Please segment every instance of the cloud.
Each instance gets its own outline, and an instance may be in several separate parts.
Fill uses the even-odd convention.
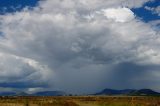
[[[160,16],[160,6],[155,7],[151,7],[145,6],[145,9],[151,11],[152,11],[153,14],[158,14],[156,15]]]
[[[47,66],[42,65],[38,63],[38,62],[31,59],[17,56],[16,55],[0,53],[0,59],[1,57],[0,66],[0,78],[1,76],[0,82],[0,86],[2,87],[4,86],[9,87],[13,87],[14,89],[14,86],[21,87],[24,81],[25,82],[30,84],[24,84],[26,88],[27,87],[33,86],[35,86],[34,84],[32,85],[31,83],[37,82],[35,83],[43,83],[44,79],[46,82],[46,78],[50,72],[50,71],[47,67]],[[41,77],[41,79],[38,78]],[[10,83],[7,82],[12,82]],[[10,84],[12,83],[13,83],[14,84]],[[32,82],[30,82],[31,80]],[[18,84],[19,83],[21,84]]]
[[[95,0],[91,1],[85,0],[80,1],[70,0],[55,1],[47,0],[45,1],[41,1],[38,7],[36,7],[32,10],[26,10],[12,14],[0,15],[0,31],[4,35],[0,40],[0,50],[2,59],[0,61],[2,67],[0,73],[2,73],[0,79],[2,88],[4,86],[4,82],[6,82],[5,87],[13,87],[9,85],[15,85],[14,88],[22,88],[29,91],[35,88],[53,89],[63,90],[68,92],[85,93],[97,91],[106,87],[113,87],[122,88],[123,86],[127,88],[136,86],[131,84],[135,79],[141,78],[147,76],[150,71],[146,71],[146,68],[140,68],[150,65],[159,65],[160,48],[157,46],[160,42],[159,33],[154,26],[148,23],[145,23],[135,17],[133,11],[132,13],[131,8],[137,8],[149,0],[144,0],[136,2],[132,2],[127,0],[111,0],[113,1]],[[121,75],[123,78],[124,84],[118,85]],[[137,87],[144,87],[143,82],[138,82]],[[135,68],[133,77],[129,72],[132,68]],[[146,86],[157,86],[157,83]],[[138,78],[140,71],[142,71],[141,75]],[[126,64],[130,64],[130,69]],[[154,79],[154,75],[149,76]],[[154,69],[152,66],[150,70]],[[121,66],[121,69],[117,68]],[[127,71],[123,71],[124,68]]]
[[[112,19],[116,21],[117,22],[123,22],[132,21],[130,20],[134,19],[134,14],[130,9],[126,8],[120,8],[114,9],[116,8],[112,8],[103,10],[102,11],[104,15],[105,16],[109,19]]]

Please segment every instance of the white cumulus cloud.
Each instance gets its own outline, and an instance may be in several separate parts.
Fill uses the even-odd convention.
[[[132,20],[133,18],[134,20],[134,13],[129,9],[124,7],[122,8],[115,8],[103,9],[102,11],[105,16],[109,19],[112,19],[116,21],[117,22],[127,22]]]

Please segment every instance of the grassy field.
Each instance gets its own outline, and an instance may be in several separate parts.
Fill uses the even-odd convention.
[[[0,106],[160,106],[160,97],[129,97],[107,96],[78,96],[76,97],[0,97]]]

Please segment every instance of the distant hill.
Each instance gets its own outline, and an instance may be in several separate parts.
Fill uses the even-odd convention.
[[[14,95],[15,96],[29,96],[31,95],[25,92],[19,92]]]
[[[130,93],[130,95],[160,95],[160,93],[158,92],[156,92],[150,89],[140,89],[142,90],[137,90],[133,92]]]
[[[17,94],[14,92],[0,92],[0,96],[12,96]]]
[[[150,89],[141,89],[139,90],[131,89],[117,90],[113,89],[105,89],[100,92],[93,94],[94,95],[119,95],[134,96],[160,96],[160,93],[157,92]],[[0,92],[0,96],[65,96],[69,95],[69,94],[66,93],[61,91],[40,91],[42,92],[38,92],[31,94],[29,94],[25,92],[17,92],[19,93],[11,92]],[[72,95],[71,93],[70,96],[71,95]]]
[[[125,94],[126,95],[132,92],[135,92],[137,90],[131,89],[118,90],[110,89],[104,89],[104,90],[98,93],[94,94],[95,95],[124,95]]]
[[[160,95],[160,93],[154,91],[150,89],[142,89],[138,90],[132,89],[116,90],[112,89],[106,89],[102,90],[102,91],[95,94],[93,95],[128,95],[132,96],[133,95],[134,96],[135,95],[139,96],[144,95]]]
[[[38,92],[31,95],[38,96],[62,96],[66,95],[66,93],[61,91],[44,91],[42,92]]]
[[[29,94],[25,92],[16,92],[18,93],[14,92],[2,92],[1,91],[0,96],[63,96],[67,95],[67,93],[60,91],[41,91],[43,92],[38,92],[31,94]]]

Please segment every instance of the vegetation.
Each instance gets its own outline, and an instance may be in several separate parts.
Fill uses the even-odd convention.
[[[156,97],[150,96],[151,97],[143,96],[138,96],[140,97],[132,96],[134,97],[130,96],[131,97],[127,96],[82,96],[70,96],[68,97],[0,97],[0,106],[160,106],[160,97]]]

